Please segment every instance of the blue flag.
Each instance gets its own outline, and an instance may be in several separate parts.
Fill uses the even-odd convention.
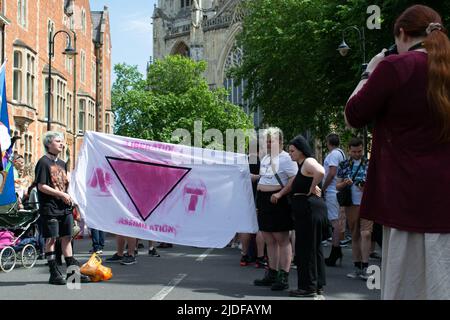
[[[6,80],[5,65],[4,63],[0,70],[0,102],[1,106],[0,113],[0,148],[2,161],[0,167],[0,206],[11,204],[16,202],[16,197],[14,185],[14,167],[12,162],[13,158],[10,131],[7,106],[6,89]]]

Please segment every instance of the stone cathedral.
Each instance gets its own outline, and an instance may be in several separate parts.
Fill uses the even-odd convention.
[[[243,92],[245,85],[245,81],[238,82],[227,77],[227,69],[235,65],[239,65],[242,60],[242,49],[236,46],[236,37],[242,29],[243,10],[241,6],[242,0],[159,0],[154,10],[153,17],[153,59],[159,59],[172,54],[178,54],[190,57],[196,61],[203,60],[209,63],[205,76],[211,88],[224,87],[230,92],[229,100],[233,103],[242,107],[246,113],[253,115],[255,126],[259,127],[261,120],[260,112],[249,112],[248,103],[243,97]]]

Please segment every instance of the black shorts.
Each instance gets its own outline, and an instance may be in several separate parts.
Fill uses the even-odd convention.
[[[43,231],[42,235],[44,239],[53,238],[57,238],[69,236],[72,236],[73,230],[73,225],[74,223],[72,214],[67,214],[58,216],[46,215],[41,215]]]
[[[276,204],[271,203],[270,199],[272,195],[278,192],[265,192],[257,191],[257,218],[260,231],[269,232],[284,232],[289,231],[294,229],[293,225],[293,221],[291,212],[291,208],[286,197],[281,198]]]

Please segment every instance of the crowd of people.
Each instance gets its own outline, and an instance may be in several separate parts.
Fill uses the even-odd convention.
[[[340,150],[338,136],[330,135],[327,140],[329,151],[323,166],[317,163],[306,140],[301,136],[294,138],[289,144],[289,155],[298,165],[293,167],[282,147],[281,132],[269,131],[268,151],[272,154],[262,158],[258,182],[256,203],[259,227],[266,242],[268,255],[268,269],[263,279],[255,280],[254,285],[269,286],[275,291],[288,288],[289,261],[292,255],[288,234],[289,230],[296,230],[295,260],[298,276],[298,289],[290,291],[290,297],[311,297],[322,292],[326,282],[324,265],[334,266],[343,256],[340,246],[344,216],[352,235],[352,258],[355,269],[348,277],[368,279],[368,261],[375,239],[382,247],[381,299],[450,299],[450,278],[446,276],[450,260],[450,220],[447,213],[450,206],[450,200],[447,196],[450,178],[446,165],[450,157],[450,43],[440,15],[428,6],[416,5],[404,11],[395,22],[394,31],[397,54],[388,55],[385,49],[372,59],[363,73],[360,81],[347,103],[345,110],[345,120],[349,127],[360,128],[370,124],[374,125],[370,163],[363,153],[363,142],[357,137],[350,139],[348,157]],[[321,243],[328,234],[326,225],[331,225],[332,250],[328,258],[324,260]]]
[[[450,155],[450,43],[440,15],[429,7],[417,5],[409,8],[400,15],[395,24],[394,33],[398,54],[387,56],[384,50],[372,59],[345,108],[345,120],[349,126],[359,128],[374,122],[373,139],[369,163],[361,138],[354,137],[348,141],[348,150],[341,150],[339,135],[332,133],[326,139],[328,153],[322,166],[314,157],[314,153],[308,141],[301,135],[294,138],[284,147],[285,138],[278,128],[267,128],[266,155],[249,155],[261,159],[250,163],[259,233],[255,235],[240,234],[242,248],[241,267],[255,262],[256,266],[266,268],[265,275],[253,281],[255,286],[268,286],[273,290],[285,290],[289,288],[290,267],[295,264],[298,277],[298,287],[288,292],[291,297],[313,297],[324,292],[326,284],[326,266],[334,267],[344,258],[341,247],[347,226],[350,231],[354,271],[347,277],[367,280],[370,275],[367,270],[375,241],[382,247],[382,299],[435,299],[450,298],[450,278],[443,276],[450,267],[450,219],[447,213],[450,206],[450,199],[447,195],[450,179],[450,171],[446,168]],[[40,248],[48,261],[50,273],[49,283],[59,285],[67,283],[59,268],[57,251],[59,246],[68,267],[80,265],[73,255],[72,239],[73,231],[73,202],[67,191],[69,181],[66,163],[59,158],[63,145],[63,135],[56,132],[48,132],[43,139],[46,153],[36,165],[34,178],[31,169],[24,166],[23,156],[16,155],[14,177],[20,205],[36,191],[39,201],[40,233],[45,242]],[[117,252],[106,261],[130,265],[136,263],[136,250],[140,247],[137,239],[117,236]],[[104,246],[104,232],[91,229],[93,243],[91,252],[101,254]],[[326,259],[323,253],[323,242],[331,240],[331,253]],[[149,254],[158,257],[154,242],[149,242]],[[81,282],[88,282],[89,278],[80,274]]]

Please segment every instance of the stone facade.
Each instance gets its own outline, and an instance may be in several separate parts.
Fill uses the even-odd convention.
[[[9,117],[12,135],[22,137],[16,144],[14,152],[24,155],[26,164],[33,165],[44,153],[41,136],[47,131],[48,111],[49,41],[50,34],[54,35],[54,55],[52,62],[51,130],[64,133],[66,145],[62,159],[70,161],[73,168],[83,140],[84,132],[88,130],[112,133],[113,119],[111,108],[110,78],[111,74],[111,47],[108,10],[106,6],[103,11],[91,12],[89,0],[0,0],[0,18],[2,62],[6,60],[6,80]],[[67,35],[59,30],[63,30],[71,35],[72,46],[76,49],[77,55],[72,59],[62,53],[67,45]]]
[[[243,107],[246,112],[253,115],[255,124],[257,128],[261,122],[261,116],[259,112],[253,113],[248,110],[248,101],[243,100],[243,90],[245,82],[237,83],[232,79],[228,78],[226,72],[229,67],[241,63],[242,55],[242,50],[236,47],[236,36],[242,29],[243,12],[241,4],[243,0],[158,0],[158,5],[154,8],[153,21],[153,59],[160,59],[168,55],[177,54],[188,56],[197,61],[204,60],[209,64],[205,76],[211,88],[224,87],[230,91],[229,100],[235,104]]]

